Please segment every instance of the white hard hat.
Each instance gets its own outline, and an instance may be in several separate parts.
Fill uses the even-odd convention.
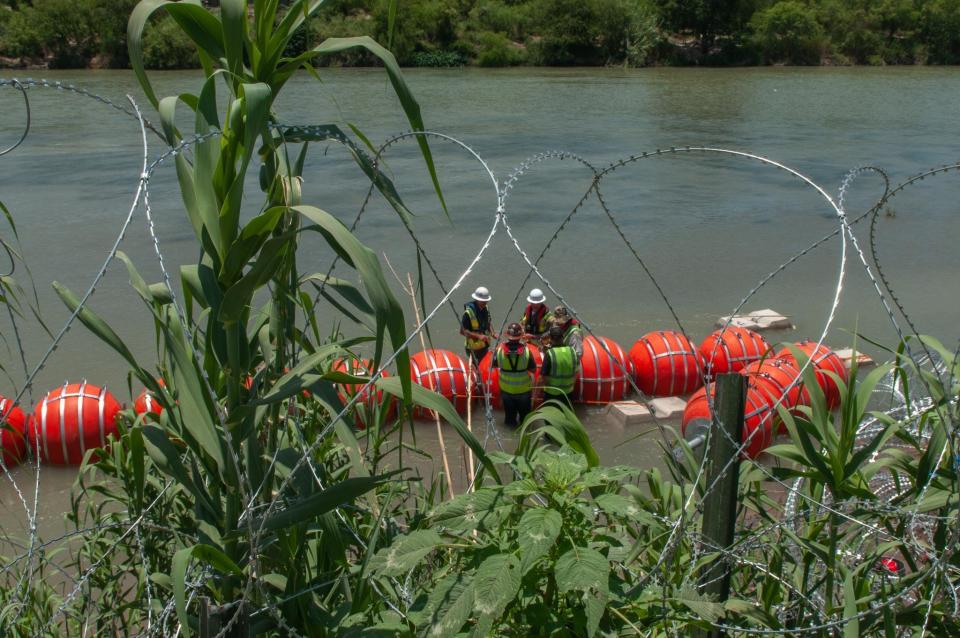
[[[541,289],[537,288],[533,288],[530,292],[527,298],[528,303],[535,304],[545,303],[545,296]]]
[[[491,300],[491,296],[487,288],[483,286],[481,286],[476,289],[472,295],[472,299],[483,302],[488,302]]]

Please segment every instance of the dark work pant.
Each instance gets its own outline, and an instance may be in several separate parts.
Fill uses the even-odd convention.
[[[511,394],[504,392],[500,392],[505,414],[505,425],[512,427],[516,427],[524,420],[531,410],[531,393]]]

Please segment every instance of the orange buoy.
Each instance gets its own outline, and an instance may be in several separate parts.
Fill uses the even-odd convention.
[[[117,434],[115,418],[120,409],[120,405],[109,391],[85,382],[78,384],[66,384],[51,391],[37,404],[29,429],[29,441],[44,462],[60,465],[74,465],[80,463],[88,449],[107,446],[109,436]]]
[[[416,353],[410,357],[411,378],[414,382],[447,398],[459,413],[465,414],[467,405],[467,362],[455,353],[446,350],[434,349]],[[413,415],[420,418],[432,418],[432,411],[417,408]],[[478,398],[480,395],[475,373],[473,380],[472,396]]]
[[[753,362],[741,371],[761,391],[765,392],[769,398],[771,406],[776,406],[778,401],[793,414],[798,414],[797,406],[810,404],[809,393],[800,378],[800,372],[792,359],[780,358],[773,358]],[[780,434],[786,433],[782,420],[778,418]]]
[[[746,445],[742,453],[743,458],[751,459],[755,458],[772,443],[776,426],[780,419],[772,408],[774,402],[770,400],[768,392],[760,389],[755,382],[748,379],[742,440]],[[715,397],[715,383],[710,383],[695,392],[688,401],[682,418],[681,433],[686,436],[687,430],[696,428],[707,429],[711,428],[712,416],[706,393],[710,392],[711,403]]]
[[[635,379],[638,387],[646,396],[674,396],[687,394],[699,388],[702,384],[698,362],[697,351],[684,334],[672,331],[655,331],[646,334],[636,341],[630,350],[629,356],[634,369]]]
[[[2,430],[0,434],[0,444],[2,448],[3,461],[7,469],[19,464],[25,458],[26,448],[25,430],[26,424],[26,418],[22,410],[9,399],[0,396],[0,426]]]
[[[699,347],[699,352],[703,369],[707,379],[715,379],[717,375],[732,372],[739,372],[750,363],[760,359],[770,348],[768,342],[760,335],[752,330],[735,326],[728,326],[727,328],[715,331],[706,337]]]
[[[597,402],[604,403],[622,400],[629,392],[631,388],[630,382],[634,376],[632,363],[619,344],[606,337],[596,337],[589,335],[583,339],[583,352],[576,380],[574,394],[580,402]]]
[[[162,413],[163,407],[157,401],[152,392],[144,388],[135,400],[133,406],[135,414],[140,415],[148,413],[148,412],[158,416]],[[161,387],[165,387],[165,383],[162,378],[156,381]]]
[[[364,384],[337,384],[337,394],[341,401],[345,404],[359,392],[361,392],[360,396],[355,404],[355,421],[358,429],[365,429],[366,425],[376,414],[375,409],[379,406],[387,411],[386,418],[390,418],[394,411],[396,398],[389,394],[385,403],[383,391],[378,388],[373,393],[369,389],[361,391]],[[331,370],[347,373],[353,376],[368,377],[373,375],[373,365],[371,360],[367,359],[352,358],[350,359],[338,359],[331,365]],[[385,378],[389,375],[385,369],[381,374],[381,378]]]
[[[502,409],[501,391],[499,385],[499,368],[493,368],[493,360],[494,350],[490,350],[483,358],[478,366],[482,385],[482,391],[490,396],[491,405],[496,409]],[[536,345],[527,343],[525,346],[530,353],[536,366],[534,371],[532,384],[534,388],[539,385],[543,354]],[[532,393],[534,401],[542,402],[542,393],[535,390]]]
[[[824,394],[828,408],[832,409],[840,405],[840,390],[834,378],[826,373],[830,372],[838,376],[842,381],[846,382],[848,378],[848,372],[843,362],[838,355],[829,348],[823,345],[817,346],[816,342],[807,340],[792,344],[805,353],[813,365],[817,382]],[[779,350],[776,356],[789,360],[799,367],[793,353],[786,347]]]

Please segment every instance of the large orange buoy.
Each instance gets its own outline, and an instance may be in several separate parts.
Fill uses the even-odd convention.
[[[411,375],[413,382],[440,394],[448,399],[459,413],[466,414],[467,400],[467,362],[455,353],[446,350],[434,349],[416,353],[410,357]],[[476,379],[479,375],[474,369],[472,396],[477,399],[481,396]],[[431,410],[415,409],[414,416],[422,418],[432,418],[433,414]]]
[[[638,387],[646,396],[674,396],[687,394],[699,388],[702,384],[696,350],[684,334],[672,331],[654,331],[646,334],[636,341],[628,354],[634,368],[635,379]]]
[[[502,409],[501,391],[499,385],[499,368],[493,368],[493,356],[495,351],[491,349],[484,357],[478,366],[482,385],[482,391],[490,396],[491,405],[496,409]],[[536,366],[534,371],[532,384],[534,388],[539,385],[543,354],[535,344],[526,344],[526,348],[530,353]],[[534,401],[542,400],[542,393],[535,389],[532,393]]]
[[[805,353],[813,365],[817,382],[824,394],[828,408],[832,409],[840,405],[840,390],[835,380],[827,372],[835,374],[846,383],[848,376],[848,372],[843,362],[838,355],[829,348],[823,345],[818,348],[815,341],[806,340],[792,344]],[[793,353],[786,347],[777,352],[777,356],[797,364]]]
[[[778,402],[793,414],[799,414],[797,407],[801,405],[810,405],[809,393],[800,378],[800,372],[792,359],[778,358],[758,360],[745,368],[740,372],[748,377],[757,388],[769,397],[771,406],[776,406]],[[782,421],[778,418],[780,433],[786,433]]]
[[[0,434],[0,445],[2,445],[3,462],[8,469],[18,464],[25,458],[26,448],[26,418],[22,410],[9,399],[0,396],[0,426],[2,430]]]
[[[150,391],[144,388],[135,400],[133,406],[135,414],[140,415],[148,413],[148,412],[158,416],[162,413],[163,408]],[[156,381],[161,387],[165,387],[165,381],[161,378]]]
[[[108,443],[108,437],[117,433],[115,418],[120,409],[119,402],[105,389],[84,382],[79,384],[66,384],[48,393],[36,406],[29,428],[29,440],[42,461],[60,465],[75,465],[81,462],[87,450],[96,447],[105,447]]]
[[[779,419],[772,407],[774,402],[770,400],[768,393],[758,388],[756,383],[748,381],[742,439],[746,444],[742,456],[748,459],[756,458],[762,451],[771,445]],[[707,397],[707,392],[711,393],[711,403],[715,398],[715,383],[710,383],[695,392],[688,401],[682,418],[681,433],[686,437],[688,429],[711,427],[712,419]]]
[[[604,403],[622,400],[629,392],[631,388],[630,382],[634,376],[632,363],[619,344],[606,337],[596,337],[589,335],[583,339],[583,355],[581,359],[574,392],[580,402],[599,402]]]
[[[734,326],[728,326],[727,328],[715,331],[706,337],[699,347],[699,352],[705,375],[709,379],[715,379],[717,375],[732,372],[739,372],[750,363],[760,359],[770,348],[769,344],[762,336],[755,332],[745,328]]]
[[[395,397],[388,395],[385,403],[382,389],[376,388],[375,393],[369,390],[363,390],[355,405],[355,421],[358,429],[364,429],[368,423],[375,415],[375,408],[379,406],[387,411],[386,419],[394,413]],[[347,360],[341,359],[336,360],[331,367],[332,370],[346,373],[355,376],[368,377],[373,375],[373,365],[371,360],[367,359],[352,358]],[[345,404],[364,388],[362,384],[338,384],[337,389],[338,398]],[[381,373],[381,379],[390,376],[386,370]]]

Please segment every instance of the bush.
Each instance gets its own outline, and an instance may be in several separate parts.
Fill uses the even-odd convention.
[[[960,0],[932,0],[923,7],[920,20],[921,40],[928,48],[929,54],[926,62],[936,64],[960,64]]]
[[[593,0],[593,9],[597,25],[597,33],[599,54],[606,64],[626,64],[630,66],[641,66],[646,64],[659,39],[658,16],[655,7],[647,0]]]
[[[478,36],[478,46],[477,65],[484,67],[503,67],[517,65],[523,61],[523,56],[513,43],[502,33],[483,32]]]
[[[173,19],[165,15],[154,23],[146,31],[143,40],[143,47],[144,63],[147,68],[154,69],[172,69],[195,68],[199,67],[199,60],[196,49],[192,42],[182,31]]]
[[[784,63],[802,65],[814,65],[820,63],[823,38],[823,31],[812,10],[800,3],[792,0],[787,0],[778,3],[754,15],[750,22],[754,41],[767,63]]]
[[[459,67],[465,65],[467,61],[466,57],[460,53],[455,51],[422,51],[414,54],[412,58],[412,65],[418,67],[433,67],[437,68],[454,67]]]

